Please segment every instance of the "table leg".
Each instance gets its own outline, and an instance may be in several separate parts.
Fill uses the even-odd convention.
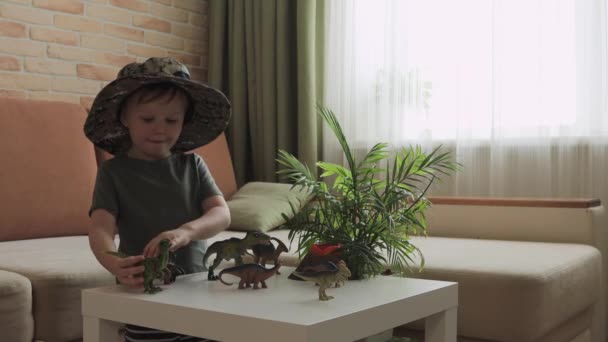
[[[433,315],[426,318],[425,323],[425,342],[456,342],[457,338],[457,308],[451,308],[447,310]]]
[[[119,328],[123,327],[121,323],[110,321],[88,316],[83,316],[83,342],[123,342],[119,333]]]
[[[391,329],[381,333],[362,339],[355,341],[356,342],[386,342],[391,340],[393,336],[393,329]]]

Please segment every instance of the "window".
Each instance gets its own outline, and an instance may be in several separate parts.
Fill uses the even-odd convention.
[[[358,141],[385,141],[388,134],[391,142],[403,143],[410,140],[511,139],[608,136],[608,119],[606,115],[606,45],[605,0],[395,0],[361,1],[327,1],[326,102],[345,122],[347,135]]]

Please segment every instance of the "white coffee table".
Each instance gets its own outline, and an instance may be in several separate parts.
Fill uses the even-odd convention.
[[[313,283],[286,279],[294,268],[282,267],[280,275],[267,280],[268,289],[237,289],[238,279],[230,276],[225,276],[225,280],[235,281],[234,286],[226,286],[217,281],[207,281],[205,272],[180,277],[176,283],[165,287],[163,291],[154,295],[143,294],[140,290],[130,290],[120,286],[110,286],[84,290],[82,294],[82,310],[84,322],[84,342],[107,342],[120,341],[116,330],[123,322],[228,342],[266,342],[270,341],[311,342],[352,342],[379,335],[393,328],[426,317],[426,342],[455,342],[458,298],[457,283],[405,278],[380,276],[369,280],[346,282],[344,287],[327,289],[327,294],[336,298],[326,302],[319,301],[317,289]]]

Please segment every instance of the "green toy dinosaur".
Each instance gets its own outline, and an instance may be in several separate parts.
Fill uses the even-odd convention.
[[[235,264],[239,265],[243,264],[242,256],[245,254],[251,254],[247,252],[247,249],[251,249],[255,244],[270,244],[270,236],[264,233],[257,231],[249,231],[243,239],[236,238],[232,238],[216,242],[209,246],[203,257],[203,265],[206,265],[207,260],[211,254],[216,254],[216,257],[208,270],[208,280],[216,280],[219,278],[214,275],[214,269],[220,264],[222,260],[226,260],[235,259]]]
[[[350,271],[343,260],[341,260],[336,264],[328,261],[326,269],[320,270],[316,266],[314,270],[297,272],[299,271],[294,271],[293,274],[301,279],[319,284],[319,300],[326,301],[334,298],[326,294],[325,290],[333,284],[338,287],[352,275]]]
[[[162,239],[159,244],[160,254],[155,257],[148,257],[144,259],[142,263],[144,266],[144,293],[148,293],[153,294],[162,290],[163,289],[153,284],[155,279],[163,279],[166,285],[167,281],[167,272],[169,272],[167,267],[169,263],[169,250],[171,245],[169,239]],[[128,257],[126,254],[119,252],[107,251],[106,253],[123,258]]]

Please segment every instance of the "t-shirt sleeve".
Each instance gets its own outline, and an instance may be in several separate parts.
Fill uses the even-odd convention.
[[[201,202],[207,198],[213,196],[218,195],[222,196],[222,193],[216,184],[214,179],[202,157],[196,154],[194,154],[196,169],[197,167],[197,173],[199,189],[199,197]]]
[[[92,212],[97,209],[105,209],[116,217],[118,217],[118,198],[116,188],[111,176],[106,167],[102,164],[98,170],[93,195],[92,204],[88,214],[91,216]]]

